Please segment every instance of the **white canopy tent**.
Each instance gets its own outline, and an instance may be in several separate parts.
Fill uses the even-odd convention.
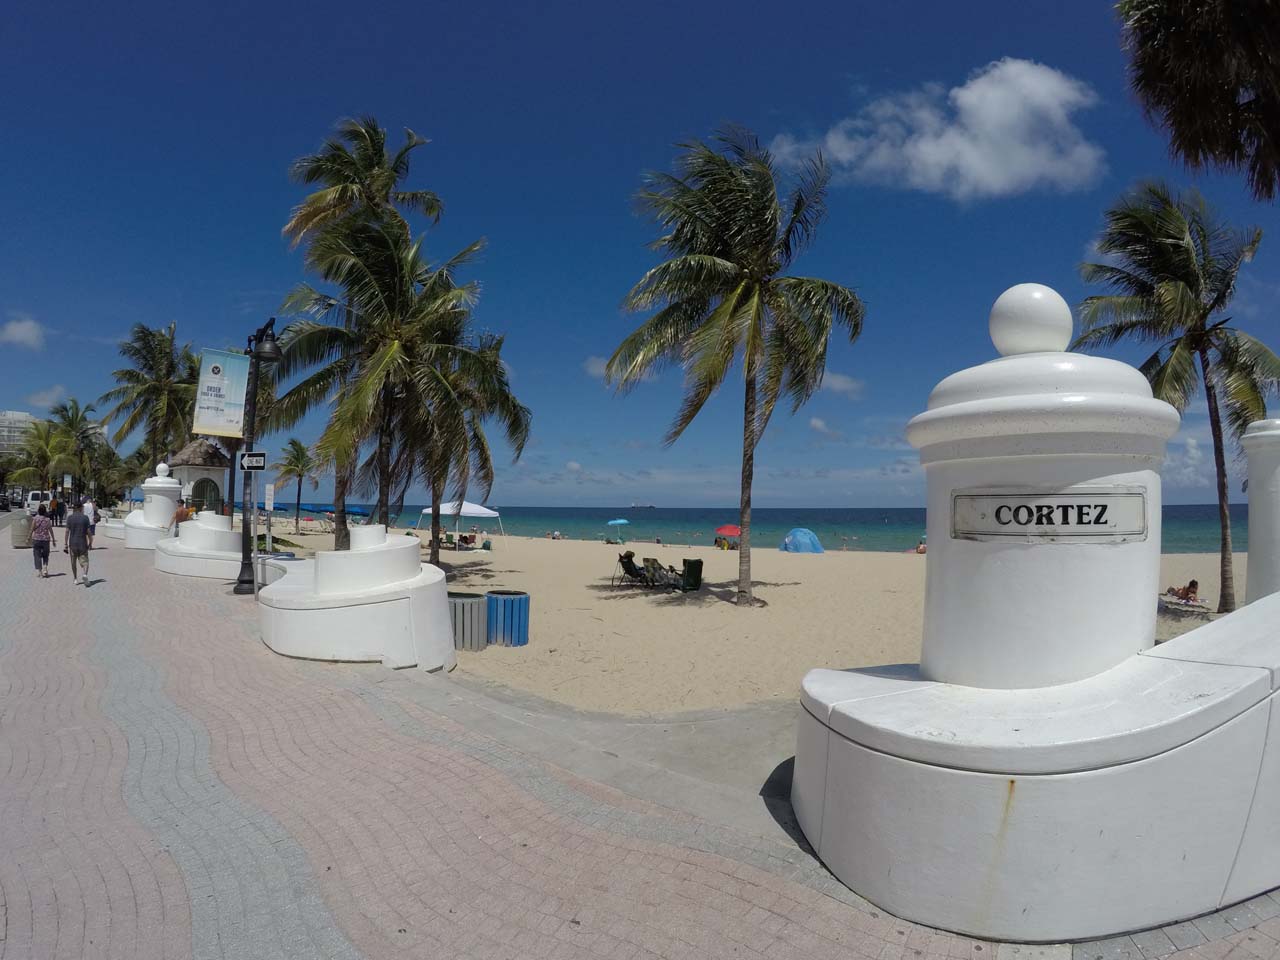
[[[455,522],[455,533],[458,533],[461,517],[474,518],[497,519],[500,532],[505,537],[505,533],[499,512],[490,508],[467,501],[453,501],[440,504],[442,520],[453,518]],[[426,507],[421,511],[422,515],[418,519],[415,529],[420,525],[422,516],[429,516],[432,508]]]

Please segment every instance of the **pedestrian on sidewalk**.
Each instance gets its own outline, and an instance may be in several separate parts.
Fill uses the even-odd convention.
[[[96,534],[96,525],[98,518],[96,505],[91,498],[86,497],[82,502],[83,511],[89,523],[87,539],[88,549],[92,551],[94,538]]]
[[[78,565],[83,565],[83,582],[87,587],[89,582],[89,537],[90,523],[81,504],[74,504],[71,516],[67,519],[64,552],[69,553],[73,578],[73,583],[79,583]]]
[[[40,504],[36,516],[33,520],[31,537],[33,556],[37,578],[48,578],[49,555],[51,544],[56,547],[53,533],[52,520],[45,504]]]
[[[170,526],[174,532],[174,536],[179,536],[178,526],[182,523],[192,519],[193,514],[186,504],[185,500],[181,498],[177,500],[177,507],[170,519]]]

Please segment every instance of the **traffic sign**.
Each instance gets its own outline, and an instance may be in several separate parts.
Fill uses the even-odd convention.
[[[252,472],[262,471],[266,470],[267,453],[264,451],[247,451],[239,453],[239,463],[241,471]]]

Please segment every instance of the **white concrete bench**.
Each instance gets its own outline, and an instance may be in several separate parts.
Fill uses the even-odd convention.
[[[233,530],[231,517],[223,516],[211,511],[201,511],[192,519],[178,525],[178,536],[158,541],[155,546],[155,568],[163,572],[179,575],[235,581],[240,571],[242,555],[241,533]]]
[[[392,668],[416,666],[425,670],[451,669],[456,665],[444,572],[420,561],[420,542],[417,537],[388,536],[383,525],[352,526],[350,551],[319,551],[313,560],[293,561],[265,560],[260,567],[263,586],[258,595],[261,627],[265,644],[277,653],[301,658],[348,662],[379,661]]]
[[[913,665],[852,671],[813,670],[804,679],[792,799],[801,827],[820,858],[843,882],[894,914],[953,930],[1017,940],[1044,941],[1105,935],[1173,922],[1234,903],[1280,885],[1280,709],[1275,708],[1280,662],[1280,596],[1272,596],[1083,681],[1036,689],[992,690],[923,681]]]

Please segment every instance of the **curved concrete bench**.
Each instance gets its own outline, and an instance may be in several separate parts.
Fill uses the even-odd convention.
[[[348,662],[379,661],[392,668],[416,666],[425,670],[451,669],[456,665],[444,572],[420,561],[420,542],[417,537],[388,537],[382,525],[351,527],[351,550],[318,552],[312,561],[265,561],[260,568],[264,586],[258,596],[263,641],[277,653],[301,658]]]
[[[1086,680],[1043,689],[981,690],[921,679],[914,665],[851,671],[813,670],[804,679],[792,799],[801,828],[823,862],[847,885],[894,914],[956,931],[1013,940],[1050,941],[1096,937],[1174,922],[1238,902],[1280,885],[1280,711],[1276,695],[1280,664],[1280,596],[1269,597]]]
[[[155,546],[155,569],[177,575],[226,580],[235,580],[240,572],[242,554],[241,533],[232,530],[232,518],[209,511],[200,511],[194,519],[179,524],[177,537],[160,540]]]
[[[101,534],[106,537],[112,539],[121,540],[125,539],[125,528],[123,519],[114,517],[107,517],[99,521],[98,528]]]
[[[143,509],[135,509],[126,516],[123,522],[125,545],[131,549],[153,549],[159,541],[168,537],[170,528],[153,524],[146,521]]]

